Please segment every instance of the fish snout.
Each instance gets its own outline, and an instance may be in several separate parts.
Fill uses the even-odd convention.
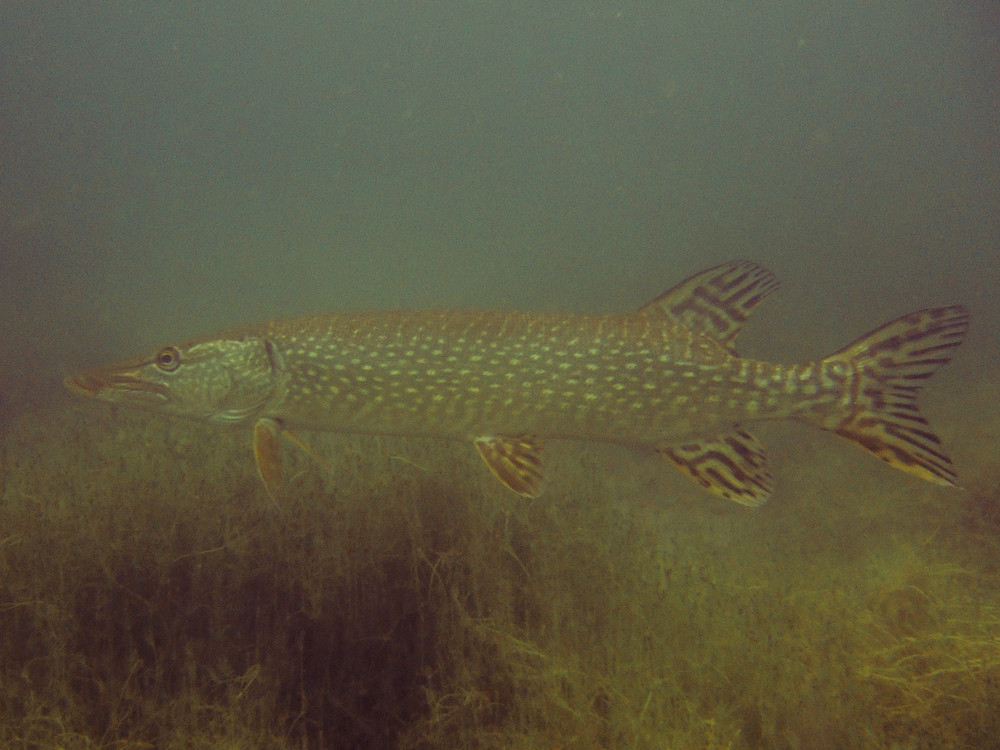
[[[64,386],[71,392],[77,395],[89,397],[95,397],[106,385],[106,381],[98,377],[92,372],[80,372],[73,375],[66,377],[63,381]]]
[[[63,381],[66,388],[75,395],[112,401],[113,400],[139,398],[143,400],[152,397],[156,400],[164,400],[167,396],[167,389],[164,385],[145,379],[139,370],[132,368],[126,370],[110,368],[98,368],[80,372],[68,377]]]

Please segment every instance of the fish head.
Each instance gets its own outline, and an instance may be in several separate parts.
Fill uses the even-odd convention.
[[[219,338],[163,347],[151,355],[116,364],[85,370],[67,378],[64,383],[71,392],[105,402],[155,410],[161,412],[219,422],[239,422],[257,415],[277,393],[281,380],[280,361],[271,343],[264,338],[249,337],[235,339]]]

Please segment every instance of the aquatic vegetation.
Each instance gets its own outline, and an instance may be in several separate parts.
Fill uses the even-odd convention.
[[[546,496],[532,502],[505,492],[480,471],[467,451],[434,442],[348,437],[311,439],[323,467],[304,454],[292,456],[288,498],[275,506],[256,483],[243,434],[133,414],[60,406],[19,416],[0,437],[0,746],[97,748],[213,746],[275,748],[730,748],[987,746],[1000,730],[992,708],[1000,699],[1000,575],[995,562],[995,483],[981,477],[960,500],[932,488],[880,490],[878,478],[839,479],[838,454],[795,459],[811,471],[791,473],[771,505],[753,513],[700,495],[657,460],[612,448],[551,447],[550,460],[561,467]],[[820,444],[769,439],[780,456]]]
[[[870,594],[870,645],[857,672],[871,688],[873,704],[879,709],[883,735],[899,742],[911,737],[949,737],[952,743],[970,747],[989,744],[1000,732],[1000,719],[990,707],[1000,686],[1000,609],[995,579],[985,591],[978,588],[982,581],[976,573],[946,562],[935,561],[936,551],[909,549],[878,565],[884,576],[883,585]]]

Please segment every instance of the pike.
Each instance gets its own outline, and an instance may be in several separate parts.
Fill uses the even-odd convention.
[[[150,356],[81,372],[64,381],[71,392],[103,401],[226,424],[253,424],[253,447],[259,473],[271,497],[281,496],[284,485],[279,441],[283,433],[302,445],[291,429],[442,437],[470,440],[495,476],[508,488],[529,498],[539,496],[543,478],[541,442],[550,439],[609,442],[658,453],[713,494],[750,506],[764,504],[772,490],[772,472],[761,444],[742,425],[756,420],[796,419],[840,435],[898,469],[938,485],[957,486],[957,473],[916,404],[919,388],[949,357],[967,333],[969,314],[962,305],[924,309],[889,322],[826,358],[798,365],[775,364],[738,357],[732,343],[752,309],[778,287],[773,274],[753,262],[735,261],[695,274],[633,313],[600,316],[490,311],[442,311],[333,313],[264,322],[164,347]]]

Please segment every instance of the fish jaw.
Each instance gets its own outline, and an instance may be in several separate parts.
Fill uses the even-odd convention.
[[[168,389],[164,384],[152,381],[142,375],[144,362],[135,361],[116,366],[108,366],[82,371],[64,379],[64,385],[68,390],[76,395],[111,403],[121,403],[131,406],[153,408],[166,402],[168,398]]]
[[[64,379],[64,385],[74,394],[104,402],[216,422],[230,423],[243,421],[255,416],[276,400],[282,384],[281,360],[268,340],[252,337],[236,339],[221,338],[168,346],[149,356],[83,371]]]

